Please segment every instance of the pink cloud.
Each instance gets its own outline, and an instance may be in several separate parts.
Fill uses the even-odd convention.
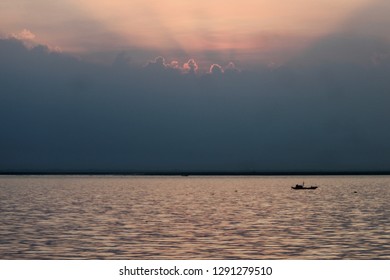
[[[229,64],[228,65],[224,67],[224,71],[238,72],[242,71],[241,70],[237,68],[235,64],[233,62],[229,62]]]
[[[22,31],[16,34],[11,34],[11,37],[13,37],[19,40],[26,41],[24,40],[30,41],[34,40],[36,37],[36,35],[29,30],[27,29],[23,29]]]
[[[197,72],[198,68],[198,66],[194,59],[190,59],[188,62],[183,65],[183,71],[186,73],[195,74]]]
[[[220,65],[216,64],[212,64],[209,71],[212,74],[222,74],[224,71],[222,67]]]

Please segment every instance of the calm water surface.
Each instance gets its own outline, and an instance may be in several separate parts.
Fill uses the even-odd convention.
[[[74,176],[0,176],[0,259],[7,259],[390,259],[390,177],[381,176],[331,177],[146,177]],[[290,186],[303,181],[308,185],[319,185],[318,190],[302,191],[291,190]]]

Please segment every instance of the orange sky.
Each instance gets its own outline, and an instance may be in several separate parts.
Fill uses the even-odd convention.
[[[319,0],[315,1],[305,0],[242,0],[238,1],[224,0],[199,0],[195,1],[183,0],[62,0],[57,1],[45,0],[1,0],[0,5],[0,33],[5,34],[17,34],[26,29],[35,35],[34,40],[40,41],[67,51],[77,52],[100,51],[113,51],[130,47],[134,48],[161,50],[179,50],[185,53],[208,51],[229,51],[245,53],[249,55],[254,52],[267,52],[280,48],[292,48],[302,45],[314,38],[332,32],[353,14],[372,1],[368,0]]]

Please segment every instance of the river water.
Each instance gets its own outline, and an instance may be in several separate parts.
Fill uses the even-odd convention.
[[[390,259],[390,176],[277,176],[227,177],[191,176],[187,177],[87,176],[0,176],[0,259],[7,259]],[[308,185],[319,185],[317,190],[292,190],[291,186],[303,181]]]

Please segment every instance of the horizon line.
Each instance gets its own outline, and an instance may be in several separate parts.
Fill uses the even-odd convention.
[[[116,171],[0,171],[0,176],[25,175],[100,175],[123,176],[309,176],[307,175],[316,176],[337,176],[356,175],[354,176],[363,175],[390,175],[390,171],[187,171]]]

